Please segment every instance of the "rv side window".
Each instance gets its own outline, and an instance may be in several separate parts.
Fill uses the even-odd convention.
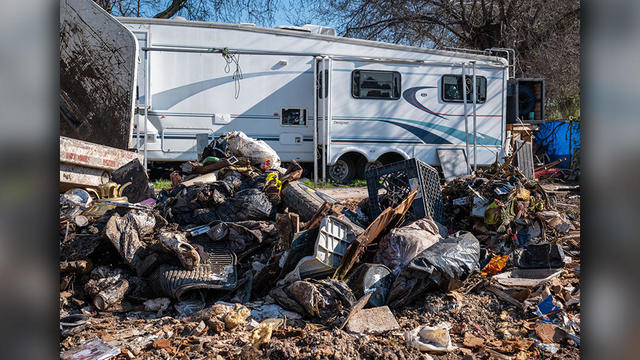
[[[444,75],[442,78],[442,100],[446,102],[463,102],[463,92],[462,75]],[[487,81],[485,77],[480,76],[476,76],[477,100],[478,103],[484,103],[486,99],[486,95]],[[470,75],[465,75],[467,95],[467,103],[473,103],[472,92],[471,86],[473,77]]]
[[[356,70],[352,72],[352,97],[360,99],[399,99],[401,91],[401,77],[400,73],[393,71],[376,71]]]
[[[295,108],[291,108],[287,109],[283,108],[281,112],[281,124],[289,126],[306,126],[307,120],[306,109]]]

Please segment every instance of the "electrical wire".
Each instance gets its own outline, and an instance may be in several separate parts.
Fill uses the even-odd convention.
[[[234,81],[234,91],[235,99],[238,99],[240,91],[240,81],[243,77],[242,71],[239,64],[239,53],[233,53],[227,48],[223,48],[221,53],[226,63],[224,69],[225,73],[229,73],[231,70],[231,65],[235,63],[235,69],[233,73],[232,78]]]

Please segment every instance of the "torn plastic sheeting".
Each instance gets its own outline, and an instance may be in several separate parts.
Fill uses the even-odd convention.
[[[261,345],[266,343],[270,341],[272,334],[273,330],[278,328],[284,324],[284,320],[277,318],[270,318],[263,321],[253,330],[250,336],[250,341],[254,349],[258,349]]]
[[[357,302],[351,290],[343,281],[334,279],[316,280],[311,279],[307,280],[297,281],[285,287],[276,287],[268,294],[275,299],[277,303],[286,309],[300,313],[316,319],[323,324],[328,325],[340,325],[348,315],[349,309]]]
[[[419,253],[428,248],[442,239],[442,234],[436,222],[429,218],[423,218],[415,221],[404,227],[393,229],[381,239],[375,257],[374,261],[385,265],[396,275]],[[446,231],[443,227],[444,236],[446,236]]]
[[[280,318],[295,319],[299,319],[303,317],[295,312],[286,310],[280,306],[276,304],[265,304],[257,306],[253,306],[250,304],[246,304],[251,310],[251,317],[259,322],[268,318]]]
[[[264,170],[280,167],[280,159],[275,151],[267,144],[263,141],[254,139],[249,137],[241,131],[234,131],[226,135],[226,152],[232,155],[249,158],[252,164]]]
[[[451,328],[451,324],[443,321],[434,327],[426,326],[418,327],[405,333],[405,339],[408,344],[409,345],[414,347],[421,351],[424,351],[436,353],[441,353],[453,351],[457,348],[452,345],[449,329]]]
[[[504,268],[506,264],[508,259],[508,255],[494,255],[489,262],[483,269],[481,273],[483,276],[496,274]]]
[[[421,252],[406,267],[395,280],[390,293],[388,303],[393,307],[408,303],[423,292],[432,288],[439,288],[446,291],[460,287],[463,281],[467,279],[469,275],[479,269],[480,245],[477,239],[470,232],[458,232],[446,238]]]
[[[559,306],[555,304],[555,301],[552,295],[548,295],[547,297],[537,304],[535,314],[542,317],[541,321],[549,321],[544,315],[552,313],[558,310],[561,310]]]
[[[206,303],[203,299],[189,299],[187,300],[183,300],[175,304],[174,303],[174,307],[180,315],[179,317],[180,319],[189,317],[194,314],[201,310],[205,307]]]
[[[216,213],[220,220],[228,222],[233,222],[249,220],[271,220],[275,215],[275,209],[266,194],[260,190],[252,188],[240,191],[216,208]]]
[[[60,209],[60,218],[61,220],[73,218],[79,215],[84,211],[89,209],[92,203],[92,199],[89,193],[83,189],[75,188],[67,191],[59,197]]]

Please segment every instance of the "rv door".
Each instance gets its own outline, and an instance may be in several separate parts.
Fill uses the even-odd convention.
[[[315,105],[315,118],[319,120],[314,123],[316,127],[314,130],[314,148],[317,149],[319,145],[321,150],[320,157],[322,160],[322,175],[323,183],[326,183],[326,177],[327,159],[331,158],[331,121],[332,117],[331,104],[331,98],[332,94],[331,87],[331,75],[333,66],[332,61],[329,57],[324,56],[316,58],[316,69],[315,73],[316,77],[315,94],[316,94]],[[317,169],[314,168],[314,182],[317,177]]]

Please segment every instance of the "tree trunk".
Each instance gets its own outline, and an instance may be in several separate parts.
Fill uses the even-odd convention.
[[[154,18],[163,18],[167,19],[172,17],[179,11],[183,8],[184,8],[188,0],[173,0],[169,6],[168,7],[168,8],[159,13],[154,16]]]

